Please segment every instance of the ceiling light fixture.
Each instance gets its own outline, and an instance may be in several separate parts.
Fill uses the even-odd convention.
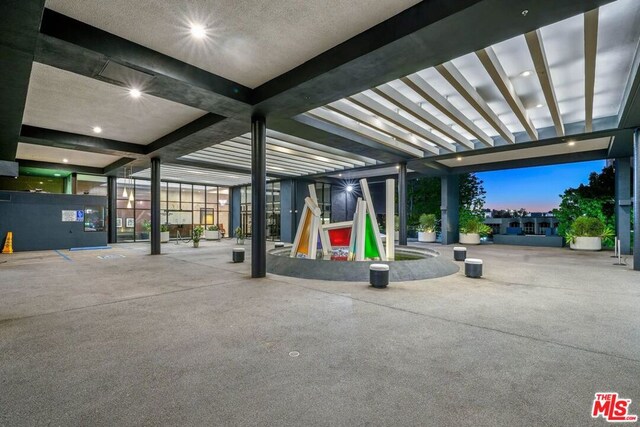
[[[522,78],[523,77],[527,77],[531,76],[532,72],[528,70],[521,73]]]
[[[526,16],[527,15],[529,11],[526,9],[521,12],[522,16]]]
[[[54,175],[55,177],[59,177],[62,175],[58,173],[55,173]]]
[[[537,108],[542,108],[544,105],[540,103],[541,104],[537,104],[536,107]]]
[[[206,30],[204,26],[197,24],[192,24],[190,29],[191,35],[195,38],[199,39],[203,39],[206,35]]]
[[[462,157],[460,156],[458,156],[457,159],[458,161],[462,161]]]
[[[98,134],[102,132],[102,128],[98,126],[94,126],[96,127],[93,127],[93,132]]]
[[[141,96],[141,92],[140,90],[135,88],[131,88],[129,91],[130,96],[134,98],[138,98]]]
[[[573,146],[575,145],[575,141],[569,141],[568,144],[569,146]]]
[[[68,159],[67,158],[63,158],[63,163],[68,163]]]

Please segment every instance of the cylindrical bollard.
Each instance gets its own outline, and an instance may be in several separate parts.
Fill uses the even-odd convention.
[[[478,278],[482,277],[483,271],[483,261],[480,259],[471,258],[467,258],[464,262],[465,262],[465,276],[472,278]]]
[[[457,261],[464,261],[466,258],[466,253],[467,251],[466,247],[455,247],[453,248],[454,252],[454,260]]]
[[[233,263],[240,263],[244,262],[245,256],[245,249],[243,248],[234,248],[232,251],[232,257]]]
[[[369,268],[370,270],[370,283],[373,287],[378,288],[385,288],[389,283],[389,266],[386,264],[371,264]]]

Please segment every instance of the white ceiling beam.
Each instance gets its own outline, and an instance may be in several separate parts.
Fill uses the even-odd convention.
[[[462,145],[470,149],[475,149],[474,143],[415,103],[387,84],[384,84],[372,90],[377,94],[381,96],[401,109],[433,128]]]
[[[343,156],[336,156],[332,154],[289,143],[267,136],[267,150],[277,151],[305,158],[314,161],[318,161],[322,164],[327,163],[330,165],[339,165],[352,168],[358,166],[365,166],[365,163]],[[242,136],[235,138],[238,139],[247,139],[246,137]],[[317,158],[323,158],[327,160],[320,160]]]
[[[514,113],[531,139],[538,140],[538,133],[529,116],[522,102],[516,93],[514,88],[506,73],[498,59],[493,48],[489,47],[475,52],[477,56],[511,109]]]
[[[367,110],[372,113],[384,118],[399,127],[439,146],[443,149],[452,152],[456,151],[455,145],[434,134],[421,126],[365,95],[361,93],[346,98],[351,102]]]
[[[481,116],[509,143],[515,143],[515,137],[506,126],[492,110],[471,84],[467,81],[457,68],[450,62],[435,67],[438,72],[447,80],[472,107],[476,109]]]
[[[198,152],[187,155],[180,158],[181,159],[189,160],[190,159],[195,160],[217,162],[223,161],[229,165],[240,166],[246,166],[247,162],[237,158],[236,153],[214,153],[216,154],[202,153]],[[283,165],[276,162],[268,162],[267,169],[274,167],[278,167],[278,170],[288,171],[299,176],[302,169],[295,166],[287,165]],[[304,169],[304,172],[309,172],[308,170]]]
[[[584,14],[584,42],[585,64],[585,132],[591,132],[593,127],[593,107],[594,99],[595,79],[598,29],[599,13],[599,9],[594,9]]]
[[[355,123],[353,120],[322,108],[317,108],[306,113],[311,116],[331,123],[357,133],[365,137],[375,141],[388,147],[405,153],[417,158],[424,158],[424,152],[416,147],[403,143],[383,134],[374,131],[366,126]]]
[[[341,150],[321,144],[290,135],[267,129],[267,137],[272,138],[285,143],[294,145],[298,147],[303,147],[325,153],[329,153],[340,158],[348,158],[353,161],[362,162],[362,166],[369,165],[375,165],[378,163],[376,160],[360,155]],[[244,135],[250,138],[250,134]]]
[[[274,150],[268,143],[266,152],[267,158],[278,159],[284,162],[288,162],[298,164],[302,164],[309,167],[315,167],[327,169],[336,169],[337,166],[342,166],[337,169],[342,169],[345,167],[354,167],[350,164],[342,165],[336,162],[328,162],[312,158],[308,158],[304,156],[299,156],[298,154],[287,149]],[[238,137],[225,142],[221,145],[224,147],[236,147],[246,151],[247,148],[242,139]],[[250,150],[249,152],[246,154],[250,154]]]
[[[527,43],[530,54],[534,64],[535,70],[542,88],[546,103],[551,115],[553,121],[557,136],[565,136],[565,131],[564,126],[559,109],[556,95],[552,80],[544,47],[540,30],[536,30],[525,34],[525,39]]]
[[[375,112],[376,118],[369,113],[361,111],[348,102],[343,100],[339,100],[325,107],[328,108],[353,119],[360,122],[366,123],[376,129],[411,145],[413,145],[425,151],[434,153],[434,147],[425,143],[420,144],[419,140],[411,135],[385,122]]]
[[[493,139],[462,113],[450,102],[421,77],[415,73],[413,75],[402,78],[401,81],[411,89],[457,124],[476,137],[480,142],[486,146],[494,146]]]

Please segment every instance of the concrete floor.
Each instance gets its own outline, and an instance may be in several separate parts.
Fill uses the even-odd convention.
[[[172,243],[163,245],[164,256],[149,256],[147,244],[116,245],[112,250],[84,252],[31,252],[0,256],[0,425],[326,425],[579,426],[607,424],[590,416],[594,392],[613,391],[633,400],[632,413],[640,413],[640,273],[614,265],[609,253],[577,253],[564,250],[489,245],[471,248],[469,255],[485,259],[485,279],[473,280],[459,274],[427,281],[394,283],[387,290],[375,290],[362,283],[320,282],[273,276],[260,280],[249,280],[250,264],[230,264],[231,242],[204,242],[200,250]],[[452,247],[433,246],[450,258]]]

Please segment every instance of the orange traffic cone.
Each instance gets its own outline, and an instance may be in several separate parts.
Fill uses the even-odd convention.
[[[12,232],[8,232],[2,252],[4,254],[11,254],[13,253],[12,242]]]

